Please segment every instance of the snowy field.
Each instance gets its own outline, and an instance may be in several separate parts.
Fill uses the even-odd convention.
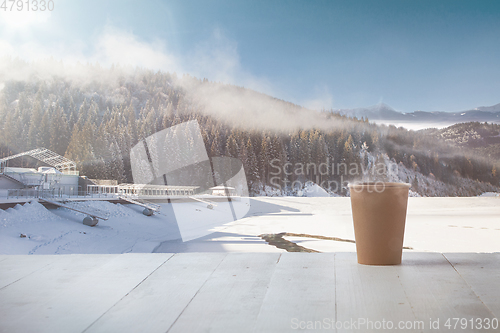
[[[85,215],[62,208],[48,209],[36,202],[0,211],[0,254],[59,254],[82,253],[174,252],[280,252],[285,251],[267,243],[258,235],[265,234],[290,233],[301,236],[283,236],[288,240],[306,248],[322,252],[355,251],[354,236],[349,198],[335,197],[300,198],[296,197],[257,197],[233,203],[237,214],[248,211],[243,218],[232,222],[229,205],[219,204],[211,211],[201,202],[162,204],[161,214],[150,217],[144,216],[141,207],[129,204],[125,205],[106,202],[91,202],[92,207],[109,212],[109,220],[100,220],[97,226],[91,227],[81,224]],[[409,198],[408,212],[404,246],[412,248],[404,251],[433,252],[500,252],[500,197],[473,197],[469,198]],[[197,235],[202,237],[182,242],[181,229],[197,223],[206,227]],[[319,239],[325,237],[336,238],[341,240]]]

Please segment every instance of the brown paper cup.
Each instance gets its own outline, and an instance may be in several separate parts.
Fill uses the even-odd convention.
[[[399,183],[377,182],[375,183],[359,183],[349,184],[357,253],[358,263],[368,265],[396,265],[401,263],[405,223],[406,217],[409,188],[411,184]]]

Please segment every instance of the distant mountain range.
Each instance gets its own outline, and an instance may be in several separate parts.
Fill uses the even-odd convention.
[[[367,108],[343,109],[338,109],[334,111],[347,116],[360,118],[362,117],[367,118],[371,121],[375,121],[379,123],[386,121],[390,123],[419,123],[442,124],[452,124],[466,122],[485,122],[500,123],[500,103],[492,106],[484,106],[469,110],[458,112],[430,111],[416,111],[408,113],[398,112],[388,105],[383,103],[378,104]]]

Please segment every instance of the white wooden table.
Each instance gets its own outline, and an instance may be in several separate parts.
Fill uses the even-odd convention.
[[[352,332],[387,332],[391,325],[394,332],[472,332],[500,332],[500,329],[476,329],[480,321],[484,326],[488,319],[492,325],[500,318],[500,254],[421,253],[405,252],[402,266],[365,266],[356,264],[356,253],[215,253],[19,256],[0,255],[0,332],[274,332],[307,331]]]

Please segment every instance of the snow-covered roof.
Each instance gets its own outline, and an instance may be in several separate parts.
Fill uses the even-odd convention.
[[[74,174],[76,172],[76,163],[60,155],[45,148],[38,148],[33,150],[2,158],[0,158],[0,164],[4,164],[6,161],[20,157],[25,156],[30,156],[36,159],[54,167],[61,171]]]
[[[39,167],[38,170],[39,173],[50,174],[61,174],[63,173],[59,171],[52,167]]]
[[[37,173],[37,170],[33,168],[28,168],[10,167],[5,167],[4,172],[9,173]]]

